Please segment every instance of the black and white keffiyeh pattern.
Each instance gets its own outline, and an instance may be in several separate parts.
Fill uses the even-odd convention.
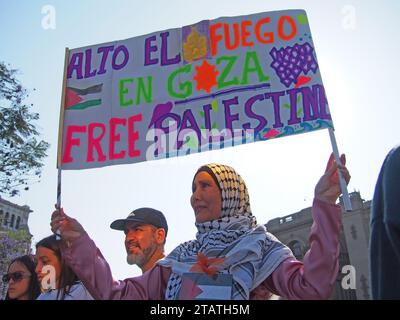
[[[207,221],[203,223],[196,223],[197,230],[196,239],[183,243],[176,248],[164,259],[160,260],[158,264],[171,267],[172,272],[167,285],[165,299],[177,299],[182,280],[181,275],[189,271],[197,261],[197,254],[202,253],[208,258],[224,257],[224,262],[219,268],[218,273],[233,275],[234,284],[232,290],[232,299],[236,300],[249,299],[250,292],[265,280],[283,260],[292,255],[291,251],[266,230],[264,226],[258,224],[251,211],[248,192],[243,180],[235,170],[228,166],[217,164],[209,164],[207,171],[213,173],[221,191],[222,205],[221,218],[217,220]]]

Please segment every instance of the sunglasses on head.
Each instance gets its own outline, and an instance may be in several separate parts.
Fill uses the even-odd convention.
[[[24,278],[26,278],[30,277],[30,275],[22,273],[23,272],[16,272],[12,273],[6,274],[2,277],[2,281],[5,283],[8,283],[11,279],[15,282],[19,282],[20,281]]]

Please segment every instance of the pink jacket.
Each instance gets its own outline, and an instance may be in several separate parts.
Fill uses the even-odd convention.
[[[339,267],[338,259],[339,253],[339,236],[341,225],[341,210],[339,206],[326,203],[315,199],[313,203],[312,214],[314,221],[309,237],[310,249],[304,257],[303,262],[299,261],[294,258],[288,258],[281,263],[270,276],[251,293],[251,299],[269,299],[271,292],[287,299],[328,299],[333,291]],[[73,242],[70,247],[64,247],[62,251],[65,261],[74,271],[95,299],[160,300],[164,299],[165,291],[171,273],[171,269],[157,265],[142,275],[124,280],[114,280],[109,265],[93,241],[86,234]]]

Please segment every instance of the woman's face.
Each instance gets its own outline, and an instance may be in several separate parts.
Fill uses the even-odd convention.
[[[61,273],[61,265],[59,260],[54,251],[45,247],[39,246],[36,251],[36,257],[37,265],[35,271],[37,275],[40,287],[43,291],[42,281],[45,276],[48,275],[45,281],[46,285],[49,281],[54,282],[57,289],[58,287],[58,283],[59,277]],[[50,278],[53,277],[53,279]]]
[[[221,214],[221,208],[222,204],[221,199],[221,193],[213,178],[206,171],[200,171],[195,177],[192,188],[193,192],[191,198],[191,205],[193,209],[195,214],[196,222],[199,223],[212,220],[219,219]]]
[[[29,271],[25,265],[19,261],[15,261],[15,262],[11,264],[8,271],[9,281],[8,294],[10,299],[23,300],[29,300],[29,286],[31,279],[31,275]]]

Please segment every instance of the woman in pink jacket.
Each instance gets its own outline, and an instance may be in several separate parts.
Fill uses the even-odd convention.
[[[310,236],[310,249],[306,254],[303,262],[296,260],[291,251],[266,230],[264,226],[258,225],[251,211],[247,189],[240,175],[231,167],[218,164],[211,164],[201,167],[196,173],[193,180],[191,202],[195,214],[197,230],[196,239],[181,244],[149,271],[140,276],[119,281],[113,279],[110,268],[97,247],[77,221],[69,217],[61,210],[57,210],[53,213],[51,225],[53,232],[59,229],[65,245],[62,250],[65,260],[75,272],[95,299],[233,299],[237,300],[250,299],[268,299],[273,293],[288,299],[328,299],[332,292],[338,271],[339,237],[341,222],[341,210],[336,201],[341,193],[338,180],[339,169],[348,184],[350,179],[343,154],[341,158],[343,165],[337,165],[331,155],[326,171],[316,186],[312,212],[314,221]]]

